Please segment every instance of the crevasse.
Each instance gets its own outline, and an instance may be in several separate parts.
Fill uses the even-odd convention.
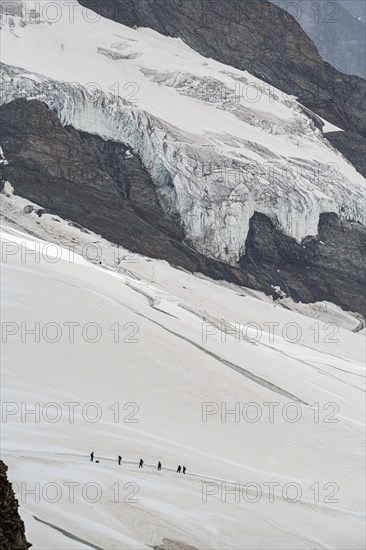
[[[335,212],[355,221],[365,224],[362,185],[351,185],[347,176],[335,165],[323,164],[315,161],[274,156],[260,150],[260,163],[237,154],[237,147],[244,144],[238,139],[206,133],[202,136],[187,133],[116,96],[108,95],[97,89],[92,93],[80,85],[74,86],[9,66],[2,66],[4,82],[2,104],[18,98],[42,100],[56,114],[64,125],[71,125],[78,129],[126,144],[140,157],[156,184],[161,202],[168,214],[179,214],[189,244],[205,255],[233,264],[244,254],[250,219],[255,211],[266,214],[282,232],[300,242],[304,237],[317,234],[319,215],[324,212]]]

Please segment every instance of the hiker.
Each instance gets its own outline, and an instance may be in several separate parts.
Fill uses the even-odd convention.
[[[186,472],[186,468],[187,467],[183,466],[183,474],[187,473]]]
[[[120,466],[122,459],[122,457],[118,455],[118,463]]]
[[[161,471],[162,465],[160,461],[158,463],[158,469],[157,467],[158,471]]]
[[[181,466],[179,465],[177,469],[177,473],[181,473]]]
[[[141,459],[140,458],[139,467],[139,468],[143,468],[143,463],[145,462]]]
[[[93,451],[90,455],[90,461],[93,462],[94,460],[94,453]]]

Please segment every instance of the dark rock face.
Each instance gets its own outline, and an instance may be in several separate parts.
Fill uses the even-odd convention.
[[[64,128],[55,114],[50,111],[45,104],[35,101],[17,100],[0,108],[0,141],[9,164],[4,167],[3,179],[10,181],[18,195],[28,198],[48,210],[101,235],[112,242],[148,256],[162,259],[193,272],[199,272],[218,280],[225,280],[279,297],[273,287],[278,285],[289,297],[306,302],[320,300],[332,301],[347,309],[366,314],[365,304],[362,298],[366,275],[362,267],[362,256],[365,252],[366,229],[360,225],[340,220],[334,213],[321,215],[318,238],[309,239],[300,245],[277,230],[266,216],[257,213],[253,216],[247,241],[247,253],[238,266],[233,267],[205,257],[184,243],[184,234],[179,219],[169,219],[160,205],[153,182],[139,159],[123,145],[78,131],[71,127]]]
[[[8,481],[7,474],[8,467],[4,462],[0,460],[0,546],[1,550],[26,550],[32,545],[26,541],[24,524],[19,515],[18,510],[19,505],[14,493],[11,483]]]
[[[241,260],[242,269],[253,274],[264,287],[277,286],[295,300],[310,302],[326,300],[340,305],[344,308],[366,314],[366,302],[363,297],[363,292],[366,282],[366,273],[362,268],[366,250],[366,229],[359,224],[340,219],[335,213],[321,214],[317,237],[305,239],[301,244],[279,232],[268,218],[262,214],[256,213],[251,220],[246,254]]]
[[[63,127],[56,115],[50,111],[46,105],[37,101],[16,100],[0,107],[0,140],[8,165],[4,166],[2,181],[10,181],[18,195],[29,199],[47,210],[101,235],[105,238],[130,250],[155,258],[164,259],[187,270],[201,272],[214,278],[227,280],[259,289],[252,277],[233,267],[208,259],[183,243],[184,235],[179,219],[169,219],[160,205],[152,179],[139,159],[122,144],[111,141],[105,141],[100,137],[77,131],[71,127]]]
[[[340,140],[331,140],[334,146],[340,150],[362,174],[363,164],[360,136],[366,137],[366,81],[356,76],[344,75],[323,60],[314,44],[294,18],[275,4],[260,0],[241,1],[235,0],[152,0],[98,0],[80,0],[81,4],[106,17],[129,26],[142,26],[152,28],[165,35],[179,37],[191,47],[202,54],[240,69],[248,71],[285,92],[299,97],[299,101],[316,113],[347,132]]]
[[[199,53],[240,69],[248,71],[285,92],[299,97],[300,102],[331,122],[343,129],[366,135],[366,83],[362,78],[342,74],[322,60],[314,44],[291,15],[274,4],[261,0],[240,1],[232,0],[126,0],[80,0],[81,4],[109,18],[129,26],[149,27],[165,35],[180,38]]]
[[[364,137],[354,133],[348,132],[333,132],[325,134],[329,142],[344,155],[362,175],[366,178],[366,140]]]
[[[191,546],[184,543],[169,539],[164,538],[161,545],[156,546],[155,545],[154,550],[197,550],[196,548]]]
[[[6,168],[6,177],[11,181],[18,193],[63,217],[68,218],[103,235],[114,242],[123,242],[131,250],[162,257],[167,247],[169,255],[180,255],[174,241],[181,242],[184,236],[178,220],[172,221],[166,217],[158,201],[153,182],[139,159],[131,155],[124,145],[79,132],[70,127],[65,129],[58,119],[43,103],[18,100],[1,108],[0,123],[2,130],[2,142],[6,158],[13,161]],[[168,237],[173,238],[170,246]]]

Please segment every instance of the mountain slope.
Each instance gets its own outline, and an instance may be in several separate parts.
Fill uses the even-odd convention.
[[[81,4],[96,11],[104,16],[130,26],[147,27],[152,28],[167,36],[179,37],[191,47],[202,54],[242,70],[247,70],[252,74],[289,94],[298,96],[300,101],[323,117],[345,130],[353,130],[366,136],[365,94],[366,82],[358,77],[344,75],[323,61],[314,44],[292,16],[274,4],[261,0],[252,0],[248,3],[234,0],[204,1],[187,0],[183,3],[179,0],[132,0],[127,4],[122,0],[102,0],[96,3],[91,0],[80,0]]]
[[[346,308],[366,314],[363,304],[359,299],[366,281],[360,268],[364,251],[364,231],[361,225],[339,220],[337,216],[322,214],[319,221],[318,236],[307,240],[302,244],[282,234],[265,215],[256,213],[251,219],[246,244],[246,254],[242,257],[238,266],[231,266],[207,257],[184,244],[184,232],[179,219],[171,220],[160,205],[154,183],[139,159],[133,156],[123,144],[102,139],[76,130],[70,127],[64,128],[56,116],[44,104],[37,101],[16,100],[0,108],[0,139],[9,162],[4,166],[3,179],[12,183],[17,193],[41,205],[46,210],[67,218],[134,252],[138,252],[162,259],[193,272],[200,272],[216,279],[224,279],[278,296],[273,287],[279,287],[294,299],[311,302],[325,299],[339,304]],[[50,146],[52,150],[52,161],[49,156]]]
[[[205,58],[194,52],[179,40],[166,38],[150,30],[134,30],[103,19],[93,24],[93,33],[83,9],[78,7],[70,24],[67,11],[55,24],[29,22],[23,26],[20,19],[9,20],[3,29],[4,88],[3,101],[9,103],[17,98],[36,99],[46,103],[65,125],[121,143],[141,162],[140,173],[150,174],[155,213],[144,210],[143,216],[152,216],[150,225],[158,226],[157,215],[164,217],[160,230],[173,238],[166,256],[160,250],[167,248],[156,240],[149,247],[137,248],[144,239],[132,238],[133,229],[127,230],[129,215],[141,219],[139,211],[145,200],[127,205],[125,221],[116,219],[115,240],[156,256],[167,257],[174,263],[188,267],[184,256],[190,256],[188,249],[182,250],[180,242],[204,256],[230,265],[237,270],[245,264],[245,253],[251,217],[258,212],[268,217],[277,231],[305,248],[304,238],[316,237],[321,213],[333,212],[351,221],[364,223],[363,193],[365,180],[328,143],[320,130],[324,122],[307,111],[295,100],[247,73]],[[359,305],[359,279],[350,292],[348,268],[340,277],[330,278],[325,288],[323,282],[310,293],[296,283],[298,270],[306,271],[307,263],[300,260],[293,276],[285,275],[284,291],[305,301],[327,297],[354,311]],[[16,103],[5,116],[3,149],[10,162],[9,182],[29,193],[29,183],[19,181],[19,164],[28,153],[17,137],[14,144],[12,136],[23,132],[10,112],[20,106]],[[123,193],[134,184],[133,179],[126,183],[119,175],[113,192],[101,193],[89,174],[94,196],[100,195],[100,210],[115,202],[113,193]],[[114,145],[98,145],[100,153],[96,154],[92,141],[83,139],[83,150],[96,157],[101,167],[108,165]],[[68,184],[68,191],[58,197],[58,213],[80,222],[67,197],[73,188]],[[266,291],[280,266],[266,264],[259,269],[266,272],[259,277]],[[56,141],[52,147],[38,152],[36,162],[45,164],[48,152],[57,157],[65,148]],[[97,216],[90,228],[113,238],[112,221],[100,223]],[[60,155],[65,157],[63,173],[77,171],[81,161],[76,155]],[[46,188],[41,185],[33,197],[48,209],[56,204],[45,197]],[[348,265],[349,249],[339,240],[338,245],[343,265]],[[319,253],[315,261],[327,270],[327,254]],[[358,240],[352,262],[358,267],[359,245]],[[12,165],[18,162],[16,181],[11,181]],[[228,269],[224,267],[214,274],[216,278]],[[245,273],[235,281],[248,281]],[[26,111],[22,110],[19,121],[23,122]],[[51,122],[46,115],[44,131]],[[326,124],[324,131],[337,129]],[[80,184],[75,187],[75,193],[84,188]],[[43,141],[40,135],[32,147]],[[326,270],[319,279],[327,279]],[[25,128],[32,128],[31,118]],[[315,281],[311,277],[307,289]],[[60,127],[55,135],[63,134]],[[255,102],[250,94],[256,92]],[[25,57],[25,50],[33,53]]]
[[[322,58],[338,70],[346,74],[355,75],[366,78],[366,45],[365,40],[366,30],[365,23],[353,17],[347,9],[348,0],[343,7],[342,2],[329,2],[325,0],[315,3],[310,0],[302,0],[298,5],[284,0],[273,0],[273,3],[292,14],[296,20],[316,45]]]
[[[90,8],[108,18],[133,27],[138,26],[153,28],[166,36],[179,37],[194,49],[202,54],[242,70],[246,70],[286,93],[299,97],[300,102],[347,132],[347,146],[358,151],[359,140],[354,133],[366,138],[366,81],[358,77],[343,74],[322,60],[314,44],[292,15],[272,3],[262,0],[253,0],[247,3],[234,0],[203,0],[199,2],[192,0],[181,1],[177,0],[131,0],[127,4],[121,0],[101,0],[96,4],[91,0],[81,0],[81,4]],[[352,161],[357,170],[362,171],[363,159],[366,153],[366,141],[361,152],[352,156]],[[364,57],[364,37],[361,30],[361,52],[357,52],[357,59]],[[313,6],[314,11],[323,9],[318,1]],[[293,10],[302,10],[301,6],[288,3]],[[325,9],[333,10],[334,3],[327,3]],[[347,152],[347,147],[341,147],[340,152]],[[326,32],[331,32],[328,28],[331,24],[325,27]]]
[[[107,9],[106,19],[76,2],[1,2],[0,36],[2,48],[0,116],[1,288],[1,345],[2,457],[7,464],[27,536],[37,550],[267,550],[365,549],[364,515],[365,343],[364,259],[366,243],[361,123],[361,79],[347,78],[323,63],[313,43],[287,13],[265,2],[199,2],[167,0],[93,3],[94,9]],[[314,110],[273,83],[300,84],[303,100],[314,82],[322,99]],[[22,547],[26,544],[17,514],[4,524]],[[273,10],[263,25],[249,13],[251,9]],[[134,21],[148,21],[163,32],[135,26]],[[269,77],[266,81],[242,68],[249,66]],[[6,483],[5,496],[14,512],[16,505]],[[336,82],[344,92],[331,90]],[[123,6],[122,16],[111,13]],[[111,19],[128,21],[128,27]]]
[[[9,253],[2,267],[2,319],[20,328],[8,331],[3,345],[2,396],[7,408],[2,433],[3,458],[9,465],[29,537],[37,548],[96,548],[141,549],[160,545],[163,539],[171,539],[199,549],[306,548],[325,547],[361,549],[364,545],[363,500],[363,334],[350,332],[358,321],[326,303],[306,310],[316,319],[275,305],[269,298],[242,288],[220,284],[173,269],[168,264],[139,256],[113,268],[114,249],[97,235],[86,233],[50,215],[22,214],[27,200],[3,197],[3,211],[14,220],[5,224],[1,242]],[[98,243],[103,266],[93,265],[76,253],[86,253],[86,243]],[[34,327],[35,320],[40,324],[40,339],[22,329]],[[186,477],[175,473],[178,463],[187,466]],[[45,247],[56,238],[66,247]],[[241,412],[238,420],[233,415],[237,402]],[[88,461],[91,450],[100,463]],[[137,467],[141,456],[146,461],[143,470]],[[69,338],[70,323],[74,323],[74,338]],[[29,410],[39,407],[39,420]],[[162,472],[155,470],[159,458],[163,464]],[[19,229],[23,223],[28,227],[28,235]],[[124,458],[121,467],[117,462],[118,453]],[[70,485],[74,483],[74,497],[70,498]],[[47,240],[35,237],[41,231]],[[274,418],[268,414],[273,403]]]
[[[359,20],[364,24],[366,24],[366,6],[363,0],[337,0],[338,4],[340,4],[351,13],[352,16]]]

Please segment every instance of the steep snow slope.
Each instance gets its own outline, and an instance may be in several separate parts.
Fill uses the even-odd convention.
[[[199,55],[179,40],[167,38],[147,29],[132,29],[101,18],[76,4],[71,7],[62,2],[51,12],[39,7],[41,14],[29,12],[33,2],[26,2],[27,16],[5,16],[1,30],[5,80],[3,101],[8,102],[17,97],[37,98],[46,102],[59,116],[64,124],[71,124],[80,129],[126,143],[141,157],[159,189],[160,196],[166,210],[180,215],[189,243],[206,255],[235,264],[244,252],[250,219],[255,211],[267,214],[284,233],[300,241],[308,235],[316,235],[320,212],[335,212],[355,221],[365,222],[363,203],[364,180],[346,160],[329,145],[296,100],[250,75]]]
[[[12,196],[7,185],[8,197],[3,196],[2,269],[2,395],[3,407],[2,454],[17,489],[29,540],[38,548],[96,548],[141,549],[160,544],[165,537],[202,549],[303,548],[364,548],[363,497],[364,368],[363,363],[364,335],[349,330],[357,326],[357,319],[323,303],[313,307],[313,318],[283,308],[264,295],[227,284],[219,284],[173,268],[164,262],[131,255],[91,233],[83,231],[54,216],[31,213],[29,201]],[[189,468],[185,477],[175,474],[177,463]],[[91,450],[100,460],[99,464],[88,462]],[[74,337],[70,338],[69,323],[76,323]],[[161,474],[155,470],[159,458],[164,465]],[[144,470],[137,469],[140,456],[145,460]],[[47,241],[64,243],[64,248],[48,245]],[[123,456],[123,466],[117,466],[117,453]],[[39,417],[25,411],[39,410]],[[28,331],[39,330],[39,338]],[[241,410],[237,417],[229,412]]]

